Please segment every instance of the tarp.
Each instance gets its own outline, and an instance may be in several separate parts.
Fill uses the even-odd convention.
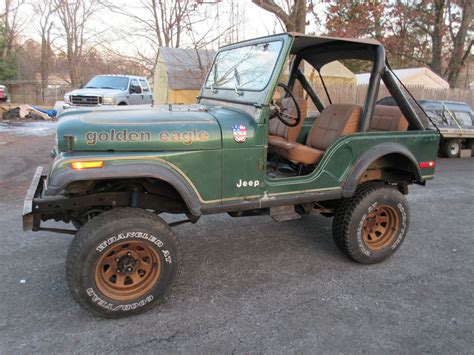
[[[4,112],[3,115],[3,119],[8,120],[53,120],[55,116],[50,116],[47,112],[52,114],[54,110],[45,110],[41,109],[28,105],[21,105],[19,106]]]

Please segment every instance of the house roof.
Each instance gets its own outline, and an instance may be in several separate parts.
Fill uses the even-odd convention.
[[[168,76],[168,87],[173,90],[186,90],[199,89],[204,81],[207,73],[212,63],[216,51],[208,50],[202,50],[178,48],[159,47],[159,61],[161,60],[165,64]]]
[[[421,77],[426,76],[436,83],[440,88],[449,88],[449,83],[445,80],[429,69],[424,67],[417,68],[412,68],[400,69],[394,70],[395,75],[405,84],[409,84],[409,80],[414,80]],[[357,74],[356,77],[358,85],[368,85],[370,76],[370,73],[364,73],[362,74]]]

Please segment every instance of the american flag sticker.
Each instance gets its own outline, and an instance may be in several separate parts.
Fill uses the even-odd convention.
[[[237,143],[242,143],[246,141],[247,137],[247,128],[243,125],[236,125],[232,127],[234,139]]]

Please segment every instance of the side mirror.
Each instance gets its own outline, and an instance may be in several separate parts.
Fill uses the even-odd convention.
[[[82,89],[86,86],[84,84],[80,84],[79,88]]]

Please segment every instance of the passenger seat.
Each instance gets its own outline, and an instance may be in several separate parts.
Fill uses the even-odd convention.
[[[398,107],[394,106],[376,105],[374,111],[372,119],[369,128],[369,132],[384,131],[406,131],[408,127],[408,122]]]

